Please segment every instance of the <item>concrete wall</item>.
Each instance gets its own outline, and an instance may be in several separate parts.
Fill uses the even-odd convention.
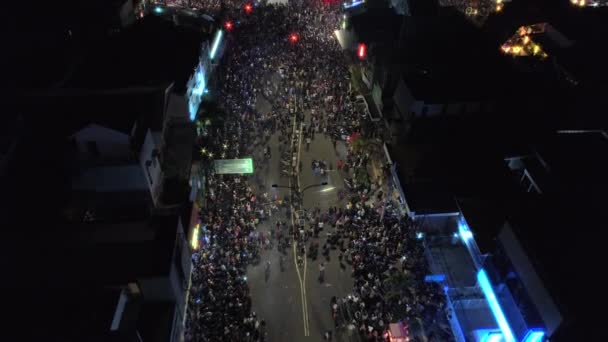
[[[73,135],[81,159],[94,159],[108,161],[123,161],[130,160],[132,155],[131,151],[129,135],[124,133],[94,124],[90,124]],[[100,155],[96,157],[89,152],[88,142],[94,142]]]
[[[375,105],[379,113],[382,113],[383,107],[382,95],[383,93],[382,88],[376,81],[372,89],[372,98],[374,102],[374,103],[370,105]]]
[[[169,302],[175,302],[175,297],[170,281],[169,277],[154,277],[152,278],[145,278],[138,281],[144,300],[148,301]]]
[[[121,26],[124,27],[128,26],[135,22],[135,10],[133,4],[133,0],[128,0],[121,6],[119,14],[120,18]]]
[[[400,80],[393,96],[393,100],[396,108],[401,115],[403,120],[407,120],[410,119],[412,107],[415,101],[409,89],[403,80]]]
[[[524,286],[531,300],[538,311],[547,329],[548,335],[552,335],[558,328],[563,320],[560,312],[529,259],[524,249],[518,240],[509,223],[505,223],[498,237],[500,243],[507,256],[510,260],[520,280]]]
[[[153,133],[149,130],[148,130],[145,137],[144,143],[141,150],[139,158],[139,163],[142,169],[152,197],[155,203],[157,202],[157,197],[156,195],[158,192],[157,188],[161,186],[162,173],[159,155],[154,155],[155,151],[160,153],[160,146],[157,146],[158,142],[158,139],[154,139]]]

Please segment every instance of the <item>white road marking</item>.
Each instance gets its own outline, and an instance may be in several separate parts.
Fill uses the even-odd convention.
[[[304,336],[309,336],[310,334],[309,329],[307,307],[306,294],[305,290],[306,264],[306,255],[304,255],[304,282],[302,279],[297,262],[297,256],[296,241],[292,236],[293,246],[294,263],[296,270],[297,274],[300,285],[300,292],[302,303],[303,322],[304,328]],[[290,204],[291,210],[291,217],[292,227],[296,228],[295,227],[294,217],[295,215],[295,208]],[[292,133],[292,138],[296,130],[296,125],[297,123],[294,115],[294,119]],[[289,177],[289,193],[291,198],[292,187],[291,182],[291,177]],[[290,149],[292,152],[293,148],[293,138],[291,140]],[[301,132],[299,138],[299,145],[301,144]],[[298,181],[299,182],[299,174],[296,172]],[[299,155],[299,151],[300,145],[298,147],[298,157]],[[296,162],[296,168],[298,165]],[[298,187],[299,190],[299,183]]]

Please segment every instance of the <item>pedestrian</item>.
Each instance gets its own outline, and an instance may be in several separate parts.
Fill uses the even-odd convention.
[[[308,136],[306,139],[306,151],[309,151],[311,140],[310,136],[309,138]]]
[[[319,264],[319,282],[324,282],[325,268],[325,266],[323,262]]]

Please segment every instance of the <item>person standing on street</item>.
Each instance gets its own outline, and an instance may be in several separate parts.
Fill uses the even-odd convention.
[[[324,282],[324,279],[325,267],[324,263],[320,263],[319,268],[319,273],[320,271],[319,278],[319,282]]]
[[[342,170],[344,162],[340,159],[336,164],[337,169],[338,171]]]

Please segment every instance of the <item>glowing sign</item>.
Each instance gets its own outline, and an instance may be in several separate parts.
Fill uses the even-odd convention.
[[[160,14],[164,12],[164,9],[160,7],[155,7],[154,9],[155,13]]]
[[[424,281],[428,283],[433,282],[441,283],[441,282],[445,281],[446,276],[444,275],[446,274],[432,274],[430,275],[426,275]]]
[[[298,41],[298,35],[294,33],[292,33],[289,38],[292,43],[294,43]]]
[[[472,233],[468,227],[465,222],[459,222],[458,227],[458,233],[463,242],[466,243],[473,238],[473,234]]]
[[[250,158],[246,158],[244,159],[227,159],[215,160],[214,163],[215,170],[217,174],[250,174],[254,172],[253,165],[253,160]]]
[[[212,45],[212,49],[210,51],[210,58],[213,60],[216,54],[220,43],[222,38],[223,32],[222,30],[218,30],[215,37]]]
[[[251,13],[253,9],[252,5],[248,3],[248,5],[247,3],[244,7],[244,9],[247,14]]]
[[[535,329],[531,330],[529,330],[522,341],[525,342],[542,342],[545,335],[545,332],[541,330]]]
[[[226,21],[224,25],[226,29],[227,30],[231,30],[233,27],[233,23],[230,21]]]
[[[364,3],[366,1],[362,0],[358,0],[360,1],[352,1],[349,5],[348,3],[344,3],[344,8],[346,9],[356,7]]]
[[[499,303],[493,288],[487,275],[487,274],[483,268],[478,272],[477,277],[478,283],[487,301],[491,311],[504,337],[505,342],[514,342],[516,341],[510,326]]]
[[[206,88],[206,76],[204,68],[199,64],[189,84],[189,95],[188,102],[190,118],[193,121],[196,117],[200,104],[202,101],[202,96],[205,92]]]
[[[191,246],[193,249],[194,250],[198,249],[199,243],[198,237],[199,233],[199,224],[198,224],[194,227],[191,239]]]
[[[360,59],[364,59],[366,55],[367,51],[367,47],[366,44],[362,43],[361,43],[358,45],[357,54],[359,58]]]
[[[501,342],[503,337],[502,333],[498,332],[490,332],[486,334],[481,341],[484,342]]]

